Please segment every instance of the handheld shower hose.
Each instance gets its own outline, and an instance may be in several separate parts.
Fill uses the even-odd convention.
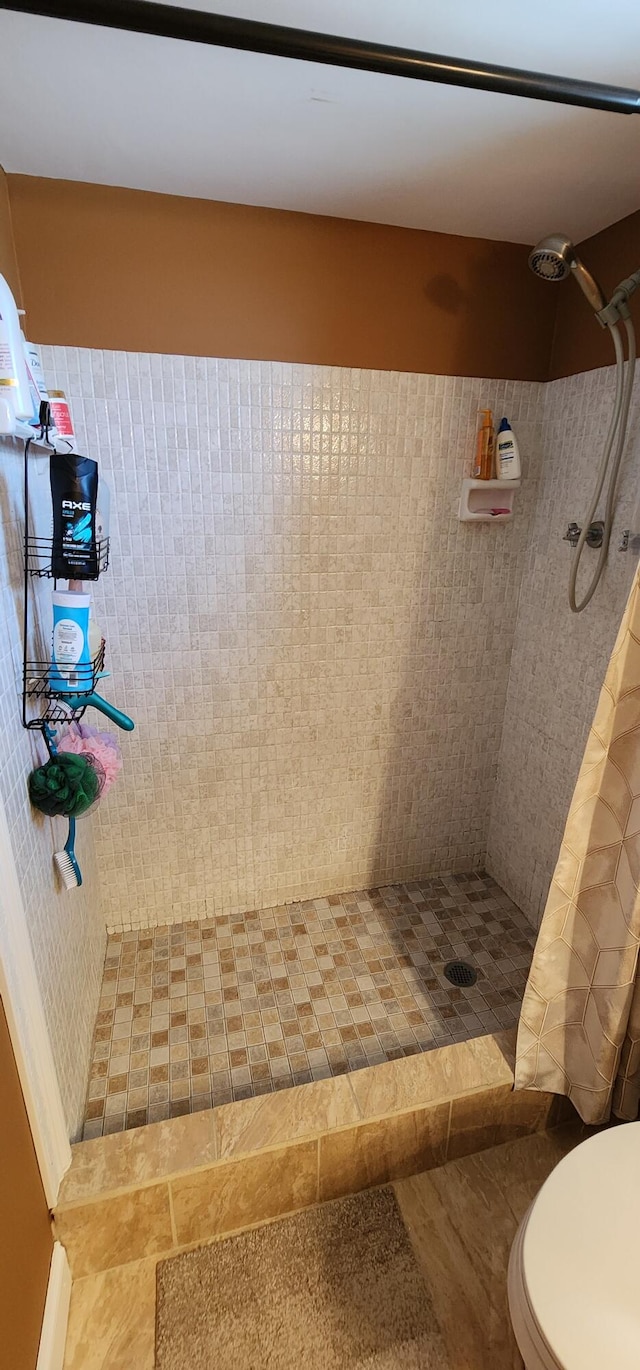
[[[572,612],[579,613],[590,603],[605,567],[611,535],[617,482],[626,439],[635,372],[636,348],[635,330],[628,310],[628,298],[640,285],[640,270],[619,284],[607,305],[600,287],[579,257],[571,241],[561,234],[554,234],[537,245],[530,254],[529,264],[534,273],[548,280],[563,280],[572,272],[601,324],[610,330],[616,358],[616,381],[614,405],[592,501],[577,542],[569,579],[569,604]],[[602,541],[594,574],[581,600],[576,598],[576,585],[583,550],[606,482],[606,491]],[[619,326],[620,321],[624,323],[627,346],[627,358]]]
[[[572,612],[579,613],[587,606],[594,594],[605,567],[611,535],[616,488],[627,432],[629,410],[631,401],[635,367],[635,332],[632,322],[630,318],[624,320],[627,337],[628,355],[626,370],[623,345],[618,324],[609,325],[616,356],[616,388],[614,406],[593,497],[577,543],[569,577],[569,602]],[[608,480],[603,525],[603,535],[597,563],[590,583],[580,603],[576,598],[576,585],[580,562],[590,526],[593,522],[607,476]]]

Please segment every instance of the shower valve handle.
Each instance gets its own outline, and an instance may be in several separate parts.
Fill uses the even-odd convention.
[[[569,542],[573,548],[575,548],[580,537],[581,527],[574,522],[570,522],[563,539]]]
[[[590,524],[585,540],[588,547],[597,549],[602,546],[604,535],[604,523],[601,521],[596,521]],[[579,541],[582,530],[575,522],[569,524],[563,540],[568,540],[574,549]]]

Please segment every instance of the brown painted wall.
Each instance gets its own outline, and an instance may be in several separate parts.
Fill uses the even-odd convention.
[[[611,364],[614,359],[613,345],[607,331],[601,328],[576,284],[570,281],[556,287],[540,281],[540,290],[558,290],[558,309],[549,376],[555,378]],[[608,297],[621,280],[640,267],[640,210],[612,225],[579,245],[579,252]],[[640,349],[640,293],[633,298],[631,309]]]
[[[53,1243],[50,1222],[3,1006],[0,999],[0,1212],[2,1224],[2,1240],[0,1244],[0,1363],[12,1370],[35,1370]]]
[[[524,246],[323,217],[92,185],[11,175],[8,183],[30,337],[35,341],[111,349],[312,362],[447,374],[540,379],[546,377],[556,300],[528,273]]]

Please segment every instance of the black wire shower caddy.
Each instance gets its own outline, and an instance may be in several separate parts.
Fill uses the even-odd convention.
[[[58,672],[50,659],[35,659],[29,656],[30,602],[30,582],[32,578],[56,578],[53,568],[55,546],[53,537],[45,538],[31,533],[29,494],[29,449],[34,441],[54,454],[55,449],[42,433],[26,440],[24,446],[24,535],[23,558],[24,587],[22,696],[22,726],[29,731],[40,731],[49,750],[51,742],[50,730],[57,725],[80,721],[87,705],[78,701],[79,697],[89,698],[95,691],[104,668],[105,656],[105,639],[90,662],[76,666],[73,687],[68,696],[77,702],[71,707],[57,683]],[[80,579],[94,581],[107,569],[109,562],[109,539],[105,538],[97,543],[96,569],[91,573],[83,571]],[[32,714],[34,706],[39,706],[39,712]]]

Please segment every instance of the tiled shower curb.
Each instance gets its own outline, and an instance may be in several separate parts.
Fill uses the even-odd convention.
[[[532,1091],[513,1092],[514,1032],[478,1038],[366,1069],[77,1144],[55,1214],[56,1237],[66,1246],[74,1279],[150,1256],[166,1256],[326,1200],[438,1166],[448,1161],[554,1125],[572,1114],[570,1106],[556,1096]]]

